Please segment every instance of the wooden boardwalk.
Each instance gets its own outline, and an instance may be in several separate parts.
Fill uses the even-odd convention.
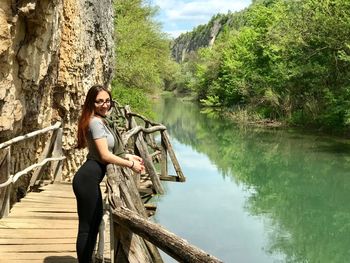
[[[77,263],[75,246],[78,223],[76,209],[76,203],[71,184],[60,183],[47,185],[41,188],[42,192],[30,192],[19,202],[13,206],[9,215],[7,218],[0,219],[0,262],[19,263],[33,262],[56,263]]]

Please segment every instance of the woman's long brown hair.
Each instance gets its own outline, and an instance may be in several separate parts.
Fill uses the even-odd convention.
[[[78,124],[78,141],[77,148],[82,148],[86,147],[87,143],[87,135],[89,123],[91,118],[94,113],[95,105],[95,100],[97,96],[100,91],[106,91],[109,95],[111,100],[112,98],[110,91],[105,87],[101,85],[93,85],[89,90],[86,96],[81,115]]]

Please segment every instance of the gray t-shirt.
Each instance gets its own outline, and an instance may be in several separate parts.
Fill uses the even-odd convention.
[[[92,117],[90,121],[89,126],[87,140],[87,144],[89,152],[87,156],[87,159],[99,161],[99,162],[104,163],[101,159],[95,144],[94,140],[97,139],[103,138],[105,137],[107,139],[108,149],[111,152],[113,152],[114,145],[115,141],[113,136],[100,118],[96,117]]]

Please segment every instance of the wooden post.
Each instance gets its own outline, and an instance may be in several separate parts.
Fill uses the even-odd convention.
[[[164,142],[163,136],[164,136],[162,132],[161,133],[161,176],[165,177],[168,176],[168,158],[166,144]]]
[[[147,146],[143,139],[143,136],[141,132],[139,132],[136,139],[136,146],[141,156],[144,161],[144,163],[146,170],[150,176],[153,186],[157,194],[164,194],[164,190],[160,181],[160,179],[153,164],[152,159],[149,154]],[[137,126],[137,124],[133,117],[131,117],[130,120],[130,127],[131,129]],[[130,109],[127,105],[125,108],[128,114],[129,111],[130,113]]]
[[[110,233],[110,255],[111,263],[115,263],[115,239],[114,228],[114,224],[115,224],[112,217],[112,212],[110,206],[108,207],[109,211],[109,215]]]
[[[166,130],[165,131],[161,131],[161,135],[162,141],[165,145],[173,164],[175,170],[180,182],[184,182],[186,179],[182,172],[181,168],[175,154],[170,142],[169,137],[169,136]]]
[[[143,159],[146,170],[150,176],[155,192],[159,194],[164,194],[164,191],[160,181],[160,179],[153,164],[152,159],[149,154],[148,152],[147,145],[143,142],[141,133],[139,133],[136,140],[136,147],[137,147],[141,157]]]
[[[119,262],[140,263],[138,262],[152,263],[152,258],[144,242],[141,238],[134,234],[127,228],[118,224],[113,224],[114,238],[114,252],[115,262]],[[135,190],[135,185],[132,179],[128,178],[128,174],[123,172],[122,168],[109,164],[107,167],[107,176],[108,198],[111,208],[122,207],[124,203],[135,211],[143,209],[145,214],[144,207],[140,208],[137,204],[137,199],[142,202],[139,196],[135,199],[132,194]]]
[[[0,207],[0,218],[5,217],[7,217],[10,211],[10,200],[12,184],[9,185],[4,187],[0,189],[0,200],[2,204]],[[11,153],[11,146],[9,146],[5,148],[5,153],[3,157],[3,159],[0,164],[0,183],[6,182],[10,177],[10,173]]]
[[[63,130],[62,128],[58,128],[56,138],[53,149],[52,157],[56,157],[63,156],[62,144]],[[62,180],[62,161],[55,161],[52,166],[53,176],[53,181],[56,182],[61,182]]]
[[[51,135],[49,143],[46,144],[44,149],[40,156],[39,161],[39,162],[43,160],[48,157],[52,150],[53,144],[56,139],[57,134],[57,130],[54,130]],[[32,190],[35,185],[36,185],[37,181],[41,179],[42,171],[44,167],[45,166],[41,166],[37,168],[33,173],[28,187],[27,190],[28,191]]]
[[[155,149],[157,145],[155,141],[152,133],[149,133],[145,134],[145,141],[146,141],[148,145],[154,149]],[[147,123],[146,121],[145,126],[146,129],[152,127],[148,121]]]

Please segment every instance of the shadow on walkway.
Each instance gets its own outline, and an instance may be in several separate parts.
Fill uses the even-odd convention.
[[[46,257],[43,262],[46,263],[78,263],[78,260],[75,258],[71,256],[48,256],[50,257]]]

